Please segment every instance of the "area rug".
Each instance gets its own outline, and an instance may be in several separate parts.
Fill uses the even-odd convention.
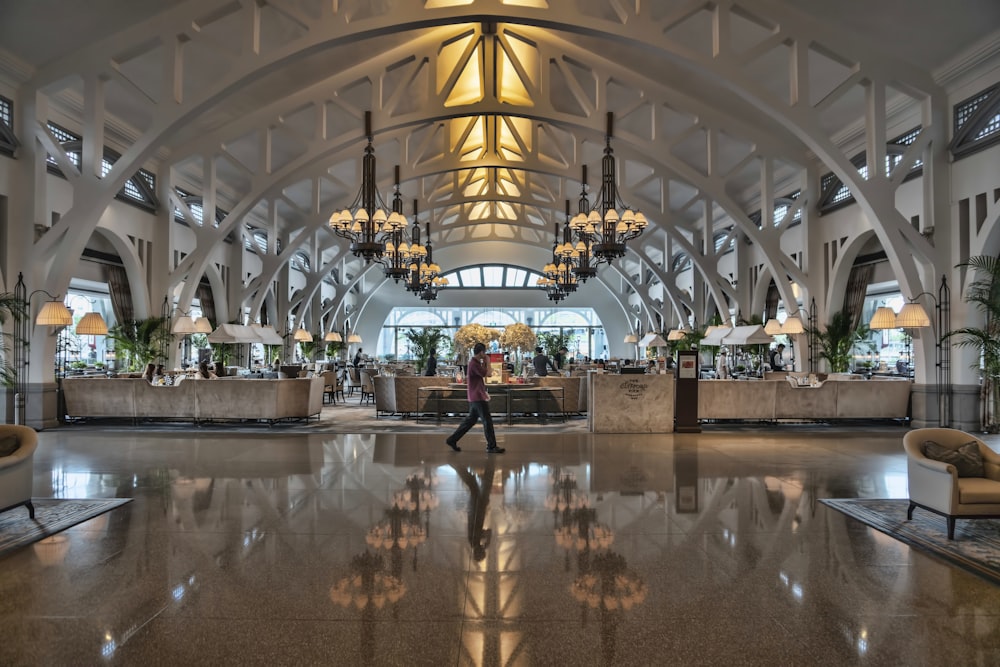
[[[918,508],[914,510],[913,519],[908,521],[906,515],[909,500],[903,499],[823,499],[821,502],[863,523],[911,546],[982,577],[1000,586],[1000,519],[957,520],[954,540],[947,540],[946,521],[944,517]]]
[[[50,499],[32,499],[35,510],[35,518],[31,520],[27,508],[22,506],[0,513],[0,558],[8,553],[95,517],[131,501],[131,498],[99,499]]]

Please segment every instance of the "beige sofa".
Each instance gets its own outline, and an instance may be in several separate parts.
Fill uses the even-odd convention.
[[[563,404],[562,408],[564,415],[573,414],[583,414],[587,413],[588,387],[587,376],[564,377],[560,376],[546,376],[533,378],[539,387],[563,387]]]
[[[66,378],[62,383],[67,416],[75,418],[98,417],[115,417],[130,418],[135,422],[142,419],[177,419],[198,421],[221,420],[260,420],[272,423],[283,420],[309,418],[321,414],[323,395],[323,377],[318,376],[311,378],[273,379],[186,380],[174,386],[154,386],[142,379],[100,379]]]
[[[34,519],[35,511],[31,500],[33,484],[33,456],[37,447],[37,433],[31,428],[25,426],[1,424],[0,429],[0,436],[14,435],[18,441],[18,447],[10,456],[0,457],[0,512],[24,505],[28,510],[30,518]]]
[[[420,404],[419,388],[435,386],[444,387],[452,380],[448,377],[434,376],[379,376],[373,378],[374,387],[376,416],[398,414],[405,416],[424,411],[426,407]]]

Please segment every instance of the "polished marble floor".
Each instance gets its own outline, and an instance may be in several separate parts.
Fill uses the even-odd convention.
[[[0,665],[994,665],[1000,663],[1000,588],[924,555],[817,502],[825,497],[906,497],[901,426],[710,428],[698,435],[593,436],[570,425],[530,431],[497,428],[504,455],[487,455],[479,426],[452,453],[443,442],[448,427],[396,433],[384,419],[385,431],[374,433],[261,429],[228,433],[224,429],[67,427],[42,432],[36,460],[35,497],[131,497],[134,502],[64,532],[59,548],[31,546],[0,558]]]

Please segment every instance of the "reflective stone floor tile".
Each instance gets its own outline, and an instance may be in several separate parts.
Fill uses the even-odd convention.
[[[451,665],[457,663],[461,631],[459,622],[406,622],[393,619],[389,608],[370,612],[359,611],[356,619],[348,621],[317,621],[292,618],[262,621],[201,618],[177,619],[157,619],[137,631],[115,651],[114,663],[124,665],[148,664],[165,665],[358,665]]]
[[[816,655],[810,646],[790,639],[779,625],[769,618],[753,618],[752,629],[745,619],[719,619],[708,625],[700,619],[668,619],[655,624],[644,624],[634,621],[628,612],[612,612],[589,609],[570,621],[509,624],[501,622],[466,623],[463,627],[461,665],[714,665],[816,664]]]

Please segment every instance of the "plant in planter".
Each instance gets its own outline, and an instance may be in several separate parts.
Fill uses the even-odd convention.
[[[820,349],[820,357],[827,361],[831,373],[843,373],[848,371],[853,357],[853,352],[856,346],[871,345],[867,341],[869,330],[866,324],[860,324],[855,328],[851,328],[851,317],[845,309],[833,314],[823,331],[815,327],[808,331],[815,337]]]
[[[520,372],[521,366],[522,355],[531,353],[538,344],[538,338],[528,325],[521,323],[516,323],[506,326],[500,337],[499,341],[502,348],[513,352],[515,356],[516,362],[515,370]]]
[[[480,342],[488,347],[491,342],[499,339],[501,333],[495,329],[489,328],[477,323],[473,323],[462,326],[458,329],[454,336],[454,346],[457,354],[465,354],[473,349],[476,343]]]
[[[440,346],[447,338],[444,330],[438,327],[427,327],[420,329],[410,328],[403,333],[410,345],[411,352],[414,356],[416,360],[417,374],[422,373],[424,365],[432,350],[437,350]]]
[[[125,370],[139,370],[156,358],[162,345],[164,348],[170,339],[169,324],[169,318],[154,317],[143,320],[128,320],[116,324],[109,329],[108,338],[115,342],[115,348],[122,356],[122,363]]]
[[[989,433],[1000,433],[1000,346],[1000,257],[976,256],[957,266],[970,268],[976,272],[976,279],[970,283],[964,298],[966,302],[973,305],[984,317],[982,327],[966,327],[945,333],[944,338],[953,338],[957,347],[974,347],[979,353],[979,358],[972,368],[981,372],[980,405],[982,430]]]

